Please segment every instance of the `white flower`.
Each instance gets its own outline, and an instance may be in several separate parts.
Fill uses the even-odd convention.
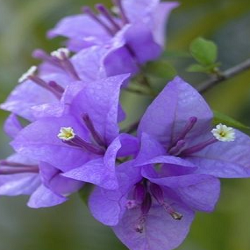
[[[58,134],[58,138],[59,138],[65,141],[69,141],[75,138],[75,134],[73,128],[71,127],[63,127],[60,129],[60,133]]]
[[[235,130],[231,127],[226,127],[228,126],[221,124],[219,124],[211,131],[215,138],[220,141],[227,142],[234,141],[235,139]]]

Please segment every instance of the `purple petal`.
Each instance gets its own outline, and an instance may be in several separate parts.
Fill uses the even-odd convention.
[[[79,190],[84,184],[83,182],[78,181],[62,176],[61,171],[55,168],[51,165],[47,163],[43,162],[41,162],[39,167],[40,169],[40,173],[43,184],[57,194],[62,195],[67,195],[75,192]]]
[[[30,156],[39,161],[43,161],[47,162],[63,171],[67,171],[70,169],[83,165],[86,161],[95,156],[80,148],[70,146],[60,140],[57,136],[59,132],[61,127],[72,127],[77,135],[83,139],[88,140],[87,131],[85,131],[83,125],[79,124],[72,116],[64,116],[60,118],[45,118],[37,121],[31,124],[22,130],[11,144],[16,150],[18,152],[22,153],[23,155]]]
[[[120,157],[124,157],[132,155],[136,155],[138,151],[139,147],[139,143],[137,138],[131,135],[127,134],[121,134],[120,133],[119,138],[121,145],[121,147],[118,152],[117,156]]]
[[[27,205],[32,208],[37,208],[48,207],[58,205],[66,201],[68,199],[62,196],[59,196],[54,193],[45,187],[46,186],[41,185],[31,196],[29,200]]]
[[[129,47],[133,52],[136,57],[136,59],[139,64],[143,64],[147,62],[147,61],[151,61],[157,59],[161,54],[163,49],[154,41],[153,35],[147,24],[142,23],[138,23],[134,25],[132,25],[128,28],[124,34],[124,38],[126,42]],[[139,36],[137,35],[140,34]]]
[[[149,22],[150,21],[152,17],[151,16],[154,11],[159,4],[160,1],[158,0],[136,0],[138,1],[130,0],[123,0],[122,3],[126,16],[129,20],[129,21],[133,23],[135,22],[136,23],[139,21]]]
[[[57,101],[53,94],[39,86],[33,83],[33,82],[29,80],[19,85],[12,91],[10,95],[7,99],[0,107],[5,110],[8,111],[12,112],[26,119],[31,121],[35,119],[34,118],[31,108],[32,107],[36,105],[42,104],[50,102],[57,102]]]
[[[185,175],[177,176],[161,177],[157,177],[147,170],[148,166],[147,168],[143,168],[142,173],[143,176],[152,182],[157,184],[161,186],[165,186],[171,188],[187,206],[192,207],[192,209],[208,212],[213,211],[217,201],[218,201],[220,193],[220,183],[218,179],[210,175],[194,174]]]
[[[70,105],[72,101],[83,88],[85,88],[86,83],[82,81],[76,81],[67,86],[61,99],[61,105],[65,106],[64,107],[65,111],[65,113],[69,112],[69,103]],[[64,103],[66,105],[63,105]]]
[[[30,156],[26,156],[15,153],[15,154],[10,155],[7,159],[7,161],[18,163],[30,165],[38,165],[38,162],[31,157]]]
[[[37,174],[32,173],[30,174],[21,174],[5,175],[1,175],[0,178],[0,195],[16,196],[19,195],[31,195],[37,188],[40,184],[41,183],[40,178]]]
[[[197,117],[198,120],[193,129],[188,134],[186,138],[192,138],[199,137],[203,134],[206,134],[210,129],[210,122],[213,116],[213,114],[209,107],[203,98],[195,89],[178,77],[176,77],[162,91],[148,108],[143,116],[139,126],[139,136],[143,132],[145,132],[152,136],[167,147],[170,145],[171,141],[179,136],[188,122],[190,117]]]
[[[1,175],[0,176],[0,194],[3,195],[15,196],[18,195],[29,195],[33,193],[41,183],[40,177],[38,174],[34,173],[23,173],[23,174]],[[37,165],[37,162],[33,160],[35,159],[18,154],[13,154],[7,158],[7,161],[23,164],[32,165]]]
[[[92,214],[97,220],[106,225],[111,226],[117,225],[119,221],[125,210],[125,206],[126,200],[122,195],[119,189],[117,190],[107,190],[102,188],[96,187],[89,199],[89,208]]]
[[[81,41],[82,45],[81,49],[87,47],[105,42],[107,40],[111,38],[104,28],[91,18],[86,15],[76,15],[74,16],[70,16],[63,19],[56,25],[56,27],[48,32],[48,36],[49,38],[53,38],[57,36],[64,36],[71,39],[76,41],[78,45]],[[72,47],[73,43],[71,43],[71,47],[75,52],[79,49],[77,45],[75,49]]]
[[[116,173],[116,160],[117,154],[121,147],[120,137],[117,137],[110,145],[107,149],[105,154],[103,158],[101,158],[88,162],[82,166],[65,173],[62,175],[76,180],[92,183],[103,188],[113,190],[118,188],[117,178]]]
[[[123,83],[128,77],[128,75],[120,75],[100,80],[86,85],[83,90],[79,93],[73,101],[71,106],[71,110],[73,114],[77,117],[81,118],[83,114],[88,114],[93,123],[95,128],[104,138],[108,145],[118,135],[119,129],[117,122],[118,120],[118,110],[119,100],[120,88]]]
[[[119,105],[118,110],[118,123],[119,123],[126,119],[126,114],[121,105]]]
[[[15,138],[16,135],[22,130],[22,126],[20,122],[15,114],[10,114],[8,118],[6,120],[4,124],[4,130],[8,136],[12,137],[10,138]]]
[[[140,168],[135,168],[132,161],[130,161],[120,165],[117,169],[117,175],[119,186],[118,190],[108,190],[101,188],[96,187],[91,195],[89,201],[89,207],[93,216],[102,223],[106,225],[112,226],[117,225],[122,216],[125,211],[126,199],[127,194],[136,183],[141,180]]]
[[[149,161],[153,158],[166,154],[166,150],[159,142],[149,135],[145,133],[142,133],[141,138],[141,143],[140,150],[137,156],[136,160],[136,164],[139,165],[144,165],[145,162]]]
[[[64,173],[63,176],[77,180],[86,182],[91,183],[104,188],[107,189],[116,189],[118,186],[114,168],[113,166],[113,169],[109,169],[110,166],[105,166],[103,159],[104,158],[100,158],[88,162],[82,166],[74,169],[70,171]]]
[[[110,44],[106,44],[107,50],[108,49],[103,59],[103,64],[106,71],[106,75],[108,76],[112,76],[120,74],[125,74],[130,73],[131,75],[135,75],[139,70],[138,63],[135,58],[133,53],[126,47],[126,42],[124,38],[124,36],[126,32],[129,27],[129,25],[127,25],[127,26],[117,33],[115,37],[111,40]]]
[[[135,231],[135,227],[138,223],[138,220],[140,216],[140,209],[132,209],[127,211],[120,222],[117,226],[113,227],[113,229],[118,238],[131,250],[170,250],[179,246],[185,238],[188,232],[194,216],[194,213],[190,210],[180,205],[175,205],[177,211],[181,213],[183,216],[182,220],[177,221],[172,218],[162,207],[158,206],[151,207],[145,223],[145,228],[143,232],[139,233]]]
[[[186,158],[191,162],[198,166],[199,166],[198,172],[204,174],[209,174],[217,177],[224,178],[241,178],[250,177],[250,156],[249,152],[250,146],[250,138],[246,135],[239,131],[235,130],[236,137],[235,141],[231,142],[217,142],[207,147],[201,151],[196,153],[193,156]]]
[[[188,161],[184,160],[181,158],[173,156],[158,156],[156,157],[143,162],[138,162],[136,159],[136,166],[140,166],[154,164],[162,164],[161,171],[161,175],[159,176],[164,176],[179,175],[188,174],[193,172],[197,170],[197,167],[193,164]],[[152,167],[150,166],[149,166],[144,169],[149,169]]]
[[[177,2],[162,2],[164,3],[159,3],[159,4],[156,8],[153,14],[152,21],[152,27],[153,35],[156,43],[157,42],[160,46],[164,47],[165,43],[165,39],[166,37],[165,33],[167,21],[171,12],[174,8],[178,7],[179,3]]]
[[[64,111],[64,106],[63,104],[58,102],[59,103],[48,103],[34,106],[31,108],[33,115],[36,120],[39,119],[46,117],[58,117],[62,116],[62,115]]]
[[[71,60],[77,73],[82,80],[85,81],[93,81],[106,77],[105,71],[103,67],[101,58],[105,55],[107,49],[101,46],[92,46],[92,47],[85,49],[82,50],[73,56]]]

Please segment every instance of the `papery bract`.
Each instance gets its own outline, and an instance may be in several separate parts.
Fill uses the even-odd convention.
[[[119,189],[114,191],[102,189],[97,187],[90,197],[89,206],[92,213],[96,219],[107,225],[112,226],[115,233],[128,248],[132,250],[143,249],[153,250],[168,249],[172,249],[176,247],[185,239],[194,216],[195,210],[208,212],[212,211],[219,197],[220,184],[218,180],[214,177],[207,175],[195,174],[197,168],[191,164],[180,159],[179,161],[171,157],[159,158],[144,163],[148,165],[137,166],[134,161],[124,163],[119,166],[117,172],[119,185]],[[161,170],[156,170],[153,164],[161,164]],[[149,203],[146,202],[149,198]]]
[[[250,145],[250,137],[235,129],[235,141],[220,141],[215,138],[211,132],[212,128],[211,122],[213,118],[213,114],[206,102],[198,92],[188,84],[184,82],[181,78],[177,77],[168,84],[148,108],[141,120],[138,130],[139,137],[144,133],[149,135],[153,138],[165,148],[165,152],[159,152],[155,155],[171,155],[179,157],[191,162],[198,167],[198,172],[224,178],[237,178],[250,176],[250,156],[248,152]],[[145,161],[145,154],[150,160],[151,156],[146,152],[141,151],[142,161]],[[136,161],[140,162],[140,155]]]
[[[5,160],[0,161],[0,194],[3,195],[13,196],[22,195],[30,195],[30,198],[27,205],[34,208],[53,206],[63,203],[67,200],[67,196],[81,188],[85,183],[61,176],[61,171],[44,162],[39,162],[33,158],[32,154],[25,156],[18,154],[13,154]],[[5,126],[6,133],[13,138],[23,129],[16,116],[12,114],[6,121]]]
[[[48,117],[37,121],[28,126],[20,132],[12,144],[17,151],[24,155],[28,155],[32,154],[35,159],[46,162],[62,171],[64,176],[81,181],[88,182],[110,189],[115,189],[117,186],[117,180],[115,171],[116,157],[119,150],[124,140],[131,147],[123,151],[124,156],[125,155],[137,150],[137,140],[131,136],[127,135],[119,135],[119,129],[118,125],[119,117],[119,94],[121,85],[127,79],[128,75],[122,75],[120,76],[112,77],[95,82],[91,84],[86,84],[80,92],[73,99],[71,104],[68,104],[64,114],[60,117]],[[70,138],[73,140],[61,140],[58,136],[60,131],[68,131],[74,131],[74,135]]]
[[[178,6],[178,2],[170,2],[160,3],[159,0],[142,0],[138,1],[124,0],[116,0],[117,16],[112,15],[102,4],[96,5],[96,9],[101,13],[96,16],[93,11],[86,7],[84,9],[85,14],[65,18],[59,22],[55,28],[48,33],[50,38],[60,35],[68,38],[68,47],[73,51],[85,50],[94,46],[96,50],[102,51],[102,56],[100,59],[100,65],[103,65],[108,76],[124,73],[137,73],[140,66],[148,61],[156,59],[160,55],[163,50],[165,42],[165,24],[171,11]],[[126,64],[122,63],[126,60]]]

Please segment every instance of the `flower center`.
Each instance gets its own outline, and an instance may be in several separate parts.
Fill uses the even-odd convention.
[[[135,185],[133,193],[133,200],[128,200],[126,205],[127,209],[132,209],[140,207],[141,213],[135,226],[135,231],[139,233],[143,233],[145,227],[145,223],[149,212],[152,205],[152,203],[153,197],[161,207],[175,220],[181,220],[183,216],[183,215],[174,210],[174,208],[170,205],[164,201],[164,194],[162,188],[156,184],[152,183],[145,179],[143,179],[143,181]]]
[[[117,22],[116,18],[112,14],[103,4],[97,4],[95,7],[96,9],[99,13],[99,15],[95,14],[89,7],[85,6],[82,8],[83,12],[93,19],[95,21],[101,25],[111,36],[115,35],[121,28],[121,25]],[[128,20],[125,13],[122,5],[121,0],[115,0],[113,1],[117,10],[116,12],[124,24],[128,23]]]
[[[227,142],[234,141],[235,139],[235,132],[233,128],[229,127],[227,127],[227,126],[220,123],[220,124],[217,125],[216,128],[215,128],[211,131],[215,138],[220,141]]]
[[[200,151],[210,145],[219,141],[226,142],[234,141],[235,139],[235,132],[233,128],[227,126],[222,124],[219,124],[210,132],[214,135],[206,141],[201,142],[195,145],[190,147],[186,147],[187,144],[186,137],[188,134],[193,128],[197,122],[197,118],[195,117],[190,117],[179,136],[174,140],[173,141],[168,149],[168,153],[171,155],[180,156],[188,156]]]
[[[33,53],[33,57],[37,58],[55,66],[58,67],[63,70],[71,77],[75,80],[77,81],[81,79],[80,78],[77,73],[74,66],[70,60],[70,51],[66,48],[60,48],[56,50],[51,52],[50,55],[48,54],[44,51],[40,49],[35,50]]]
[[[65,141],[69,141],[75,138],[75,134],[73,128],[69,127],[63,127],[60,129],[60,133],[58,135],[59,138]]]
[[[95,154],[99,155],[103,155],[105,152],[107,146],[106,143],[101,136],[97,131],[95,128],[93,123],[88,114],[84,114],[82,117],[83,120],[92,137],[93,141],[94,142],[88,142],[81,138],[77,135],[72,127],[61,127],[59,132],[57,136],[60,139],[65,143],[71,146],[73,146],[81,148]]]

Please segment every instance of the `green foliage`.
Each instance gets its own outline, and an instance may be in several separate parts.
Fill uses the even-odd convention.
[[[205,66],[210,66],[208,65],[214,64],[217,59],[217,52],[218,50],[216,44],[213,42],[205,39],[201,37],[198,38],[197,38],[191,43],[190,47],[190,51],[193,57],[201,64]]]
[[[199,37],[192,41],[192,42],[190,46],[190,52],[192,56],[198,63],[199,64],[194,64],[190,65],[187,69],[188,72],[194,72],[213,73],[217,73],[219,64],[217,63],[218,51],[217,45],[213,42],[205,39],[201,37]]]
[[[202,72],[206,73],[208,70],[208,68],[203,66],[199,64],[194,64],[190,65],[187,69],[188,72]]]
[[[147,75],[159,78],[166,80],[172,79],[177,73],[174,67],[168,62],[164,60],[160,60],[156,61],[153,61],[146,64],[143,70]]]

